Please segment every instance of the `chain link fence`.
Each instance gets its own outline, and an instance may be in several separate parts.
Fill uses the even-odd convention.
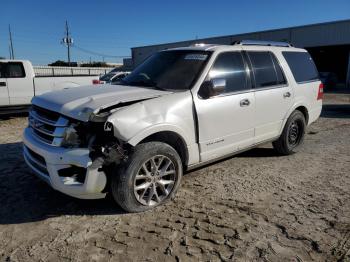
[[[104,68],[98,67],[72,67],[40,66],[34,66],[34,71],[36,76],[85,76],[102,75],[107,73],[113,69],[112,67],[102,67]]]

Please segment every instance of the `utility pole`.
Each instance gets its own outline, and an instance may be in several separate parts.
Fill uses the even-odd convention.
[[[10,59],[12,59],[13,61],[14,57],[14,53],[13,46],[12,35],[10,25],[9,26],[9,38],[10,44],[9,42],[10,55]]]
[[[69,66],[71,62],[70,53],[70,48],[73,43],[73,39],[70,37],[70,33],[68,23],[66,19],[65,28],[65,37],[63,38],[61,43],[65,45],[66,45],[67,49],[67,55]]]
[[[10,44],[8,46],[9,50],[10,60],[12,59],[12,56]]]

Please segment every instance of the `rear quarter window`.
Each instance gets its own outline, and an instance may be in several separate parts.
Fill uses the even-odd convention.
[[[24,78],[26,76],[24,68],[22,63],[16,62],[9,62],[7,65],[7,78]]]
[[[290,68],[294,77],[296,82],[300,83],[319,80],[319,75],[316,67],[309,53],[305,52],[296,52],[284,51],[282,53]]]

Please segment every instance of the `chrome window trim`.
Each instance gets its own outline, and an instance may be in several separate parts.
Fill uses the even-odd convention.
[[[276,89],[288,87],[290,86],[287,84],[284,85],[278,85],[270,86],[266,87],[254,88],[254,91],[264,91],[274,89]]]
[[[319,79],[313,79],[315,80],[310,80],[298,82],[295,83],[299,84],[305,84],[314,82],[318,82],[322,80]]]
[[[209,99],[222,97],[234,95],[244,94],[246,93],[257,92],[270,90],[282,88],[287,87],[289,87],[289,85],[279,85],[275,86],[272,86],[260,88],[252,88],[245,91],[241,91],[233,92],[222,94],[208,98]],[[200,99],[207,100],[207,99],[200,98]]]

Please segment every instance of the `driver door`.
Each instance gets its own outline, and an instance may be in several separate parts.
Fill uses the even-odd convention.
[[[254,94],[251,90],[251,84],[248,74],[249,72],[241,52],[223,52],[218,55],[212,67],[209,71],[206,81],[215,79],[226,82],[224,91],[220,94],[205,99],[195,95],[195,106],[198,118],[198,132],[200,152],[200,161],[208,161],[231,153],[247,147],[254,143],[254,115],[255,99]],[[200,88],[206,88],[205,81]]]

